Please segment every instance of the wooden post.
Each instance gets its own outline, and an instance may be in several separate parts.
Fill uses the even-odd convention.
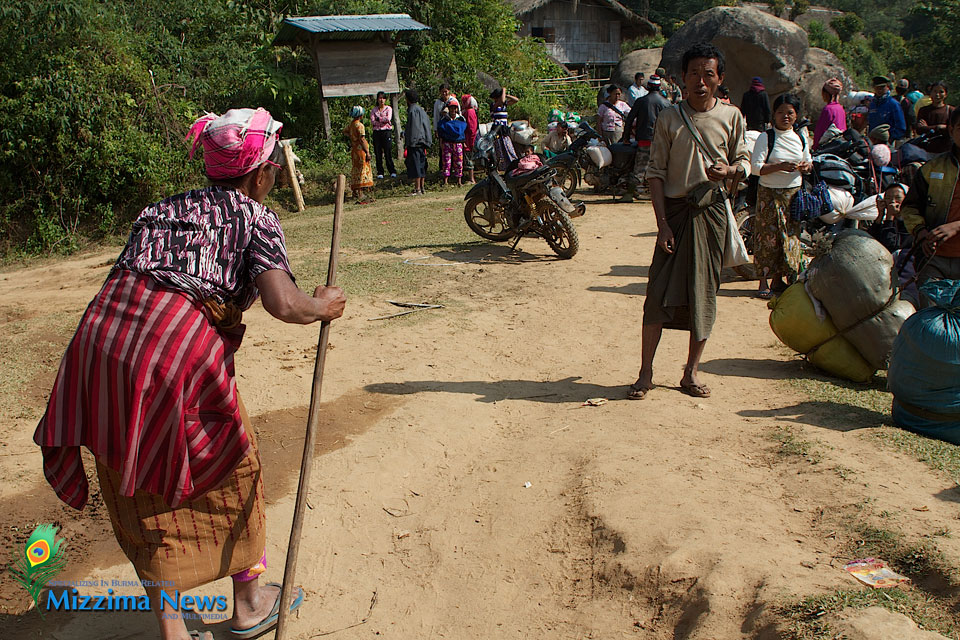
[[[319,57],[317,49],[317,41],[315,38],[311,40],[309,45],[314,63],[318,84],[319,95],[321,104],[322,116],[326,140],[331,140],[332,134],[332,130],[327,100],[324,95],[322,76],[320,68]]]
[[[275,640],[285,639],[286,621],[294,594],[294,584],[299,552],[301,534],[309,489],[317,433],[319,426],[319,409],[323,376],[330,329],[330,321],[322,321],[315,363],[315,367],[299,481],[292,526],[289,541],[280,599],[281,604]],[[346,177],[342,174],[337,177],[336,186],[336,197],[327,281],[327,287],[336,285],[341,220],[346,182]]]
[[[403,139],[401,135],[401,126],[399,114],[399,94],[393,93],[391,96],[391,105],[393,114],[395,149],[397,162],[401,164],[403,163]]]
[[[289,179],[291,182],[299,212],[305,211],[305,205],[302,194],[296,171],[294,155],[290,143],[288,142],[282,145],[283,152],[287,169]]]

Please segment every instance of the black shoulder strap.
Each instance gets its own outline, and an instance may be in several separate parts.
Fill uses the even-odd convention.
[[[766,132],[767,138],[767,153],[765,163],[768,161],[774,147],[775,141],[775,133],[773,128],[769,128]],[[801,131],[795,131],[798,136],[801,140],[802,149],[806,150],[806,138]]]
[[[610,109],[614,111],[618,114],[625,119],[627,116],[620,110],[615,106],[608,101],[604,101],[602,104],[606,106]]]

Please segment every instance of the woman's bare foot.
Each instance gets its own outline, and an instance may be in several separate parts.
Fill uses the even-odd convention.
[[[247,629],[256,625],[268,617],[280,595],[280,588],[276,586],[259,586],[257,580],[245,583],[234,582],[234,612],[231,625],[235,629]]]

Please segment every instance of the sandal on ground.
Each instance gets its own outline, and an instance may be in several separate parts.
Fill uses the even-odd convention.
[[[761,299],[768,300],[774,297],[774,292],[770,289],[761,289],[754,294],[755,297]]]
[[[692,397],[699,398],[707,398],[711,396],[711,391],[708,385],[689,382],[685,382],[681,381],[680,386],[680,390],[684,393]]]
[[[653,387],[653,385],[647,387],[639,385],[639,381],[629,386],[629,391],[627,398],[631,400],[640,400],[644,399],[646,395]]]
[[[279,612],[281,601],[281,593],[278,593],[275,603],[269,614],[259,623],[251,627],[244,629],[236,629],[232,627],[230,629],[231,636],[240,640],[250,639],[259,636],[276,627],[279,619]],[[304,594],[302,589],[297,586],[297,594],[290,606],[290,611],[292,612],[298,609],[304,601]],[[275,586],[282,589],[282,584],[273,582],[275,583],[267,583],[267,586]]]

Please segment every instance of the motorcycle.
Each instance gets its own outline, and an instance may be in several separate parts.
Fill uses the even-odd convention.
[[[635,144],[616,143],[611,145],[602,144],[600,134],[583,121],[578,127],[578,136],[571,144],[568,150],[550,159],[547,164],[558,168],[558,182],[568,197],[579,187],[582,181],[593,187],[597,193],[611,193],[614,197],[634,193],[636,186],[636,179],[633,172],[637,148]]]
[[[585,214],[585,204],[572,204],[555,180],[558,173],[557,169],[548,165],[529,173],[513,176],[508,172],[502,175],[497,171],[493,148],[496,136],[505,134],[502,127],[496,127],[478,141],[474,153],[475,165],[487,171],[487,177],[477,183],[465,196],[464,218],[469,228],[482,238],[499,242],[514,239],[513,249],[525,235],[535,235],[543,238],[555,253],[562,259],[572,258],[579,251],[579,238],[571,219]]]
[[[565,151],[555,155],[547,160],[547,165],[556,168],[558,173],[556,180],[568,198],[579,188],[582,181],[582,169],[590,166],[590,161],[586,156],[587,145],[593,140],[599,140],[601,136],[586,123],[581,123],[574,132],[578,134],[573,141]]]

